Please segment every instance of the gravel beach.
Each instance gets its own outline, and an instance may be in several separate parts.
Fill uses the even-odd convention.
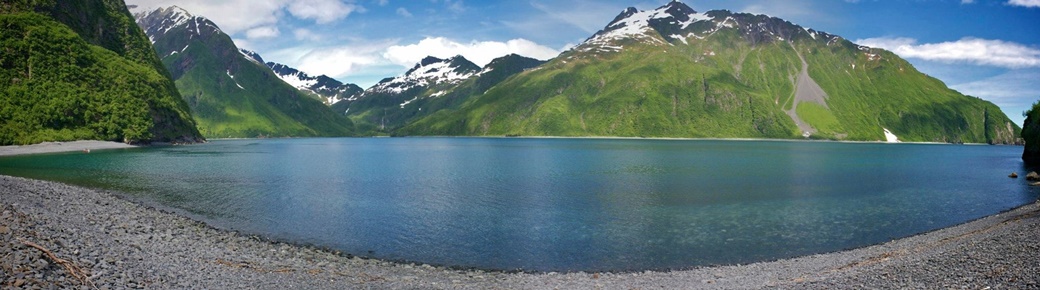
[[[296,288],[315,289],[369,288],[572,289],[605,288],[611,289],[690,288],[732,289],[773,288],[831,289],[836,288],[941,288],[1040,289],[1040,204],[1035,203],[962,225],[860,249],[770,262],[666,272],[612,273],[510,273],[454,270],[424,265],[405,264],[352,257],[325,250],[267,241],[259,238],[217,229],[163,210],[148,207],[119,198],[119,193],[0,175],[0,288],[95,288],[101,289],[144,288],[272,289]],[[79,279],[55,258],[69,261],[85,279]]]
[[[59,142],[47,142],[38,144],[28,145],[0,146],[0,156],[2,156],[48,153],[80,151],[87,150],[115,149],[130,148],[137,147],[123,143],[107,141],[95,141],[85,140],[83,141]]]

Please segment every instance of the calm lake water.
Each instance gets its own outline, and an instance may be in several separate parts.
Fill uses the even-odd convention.
[[[498,270],[568,271],[674,269],[708,265],[746,263],[861,247],[962,223],[1037,200],[1039,190],[1028,187],[1025,180],[1005,177],[1012,171],[1024,175],[1020,147],[767,141],[419,138],[222,140],[200,145],[8,157],[0,158],[0,173],[125,191],[131,198],[172,208],[217,226],[285,241],[328,247],[359,256]]]

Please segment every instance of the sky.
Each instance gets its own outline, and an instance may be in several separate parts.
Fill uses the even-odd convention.
[[[535,0],[490,1],[469,0],[126,0],[127,4],[147,9],[177,5],[197,16],[209,18],[233,38],[239,47],[258,52],[265,60],[286,64],[312,75],[324,74],[342,81],[368,87],[384,78],[401,75],[427,55],[444,58],[461,55],[481,66],[500,56],[512,53],[545,60],[583,41],[602,28],[627,7],[649,10],[667,4],[668,0],[573,0],[569,1]],[[1040,0],[682,0],[699,12],[720,9],[779,17],[805,27],[838,35],[859,44],[887,49],[910,61],[917,69],[941,80],[953,89],[996,103],[1015,123],[1023,124],[1022,113],[1040,98]]]

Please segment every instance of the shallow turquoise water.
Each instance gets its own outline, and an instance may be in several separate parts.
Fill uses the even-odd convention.
[[[860,247],[966,222],[1037,200],[1038,190],[1028,187],[1025,180],[1006,178],[1007,173],[1025,171],[1019,156],[1022,147],[767,141],[419,138],[222,140],[200,145],[8,157],[0,159],[0,173],[127,191],[132,198],[173,208],[217,226],[282,240],[334,248],[353,255],[455,266],[505,270],[568,271],[670,269],[761,261]]]

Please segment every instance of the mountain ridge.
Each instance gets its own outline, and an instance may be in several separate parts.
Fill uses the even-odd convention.
[[[354,136],[353,124],[347,119],[333,112],[318,99],[296,89],[279,78],[258,54],[240,50],[226,33],[207,18],[193,15],[187,11],[175,6],[137,13],[137,22],[153,41],[154,49],[162,58],[163,63],[169,70],[178,88],[194,113],[204,135],[221,137],[296,136]]]
[[[905,141],[967,143],[1014,143],[1019,129],[994,104],[955,92],[935,79],[916,71],[909,63],[888,51],[856,45],[836,35],[805,28],[775,17],[717,10],[698,13],[681,2],[673,1],[654,10],[625,9],[601,31],[542,66],[514,77],[483,94],[476,95],[453,114],[435,114],[408,125],[401,133],[415,135],[513,135],[752,138],[812,138],[842,140],[886,140],[888,131]]]
[[[357,124],[363,124],[373,131],[394,135],[396,129],[426,115],[453,110],[474,94],[483,92],[512,75],[544,63],[538,60],[513,54],[494,59],[482,68],[474,64],[461,55],[445,59],[426,57],[402,75],[385,79],[368,89],[358,97],[341,102],[333,106],[334,110],[348,115]]]
[[[349,83],[343,83],[325,75],[311,76],[306,73],[286,65],[274,62],[266,62],[266,65],[272,69],[279,78],[300,90],[308,92],[318,96],[323,100],[325,104],[330,106],[340,101],[348,99],[355,98],[364,92],[364,89],[355,84]],[[260,57],[254,52],[249,52],[258,57]]]

